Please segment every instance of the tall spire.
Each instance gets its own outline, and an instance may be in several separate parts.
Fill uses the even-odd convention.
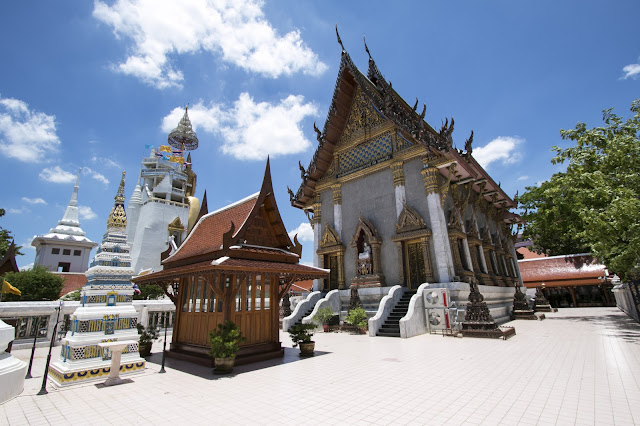
[[[125,179],[126,171],[123,171],[121,180],[119,188],[117,193],[114,198],[115,202],[107,221],[107,229],[108,231],[113,228],[125,228],[127,223],[125,210],[124,207],[125,196],[124,193],[125,183]]]
[[[198,139],[196,133],[193,131],[191,123],[188,116],[188,107],[187,105],[183,116],[176,128],[172,130],[168,136],[168,144],[177,149],[190,151],[191,150],[195,150],[198,146]]]
[[[77,205],[79,185],[79,180],[81,172],[79,168],[78,172],[75,185],[73,190],[72,195],[63,217],[58,223],[58,225],[76,227],[80,226],[79,222],[78,209]]]

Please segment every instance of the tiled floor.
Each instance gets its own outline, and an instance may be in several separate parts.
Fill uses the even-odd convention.
[[[156,344],[145,374],[133,377],[131,382],[109,388],[88,384],[58,390],[49,383],[49,395],[38,396],[47,350],[38,348],[33,370],[35,377],[26,381],[25,390],[19,397],[0,405],[0,424],[201,424],[382,424],[627,425],[640,424],[640,326],[615,308],[589,308],[585,309],[563,309],[541,321],[520,321],[508,324],[516,327],[517,335],[508,341],[426,335],[407,339],[359,336],[338,333],[316,334],[316,357],[301,359],[286,335],[282,335],[286,358],[237,368],[232,376],[214,376],[210,369],[169,359],[166,374],[159,374],[161,344]],[[30,350],[18,350],[14,355],[28,362]]]

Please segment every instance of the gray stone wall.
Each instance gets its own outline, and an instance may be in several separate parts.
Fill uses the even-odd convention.
[[[422,166],[422,161],[419,159],[414,159],[405,163],[403,167],[405,176],[405,187],[406,201],[409,206],[418,212],[428,227],[430,222],[427,200],[425,193],[423,178],[421,174]]]
[[[391,239],[395,234],[396,215],[395,204],[395,194],[392,180],[391,169],[385,169],[377,173],[346,183],[342,187],[342,206],[343,226],[341,238],[346,247],[345,258],[345,280],[347,287],[351,285],[351,281],[356,275],[356,253],[350,244],[357,226],[360,214],[372,223],[382,238],[381,255],[382,271],[385,276],[387,286],[399,284],[397,245]],[[323,215],[326,210],[323,205]]]

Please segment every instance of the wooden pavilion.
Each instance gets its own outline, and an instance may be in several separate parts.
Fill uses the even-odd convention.
[[[176,304],[176,318],[170,355],[206,364],[212,361],[207,354],[209,350],[209,331],[228,319],[238,325],[247,341],[242,344],[236,359],[236,365],[282,356],[284,351],[279,340],[279,302],[295,281],[324,278],[329,274],[327,270],[299,264],[302,247],[295,237],[292,243],[279,213],[272,187],[269,161],[268,159],[260,192],[211,213],[203,214],[189,235],[178,249],[162,261],[163,270],[134,278],[135,284],[159,284]]]

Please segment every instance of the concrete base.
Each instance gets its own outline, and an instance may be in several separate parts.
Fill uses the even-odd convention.
[[[9,353],[4,352],[0,354],[0,404],[19,395],[23,391],[26,372],[28,366],[25,362],[21,361],[14,357]]]
[[[89,366],[69,368],[65,363],[61,362],[52,363],[49,368],[49,379],[58,387],[64,387],[77,384],[95,381],[104,380],[108,377],[111,371],[111,360],[109,359]],[[146,362],[143,358],[136,357],[132,359],[123,357],[120,367],[120,376],[128,376],[143,373],[145,368]]]

